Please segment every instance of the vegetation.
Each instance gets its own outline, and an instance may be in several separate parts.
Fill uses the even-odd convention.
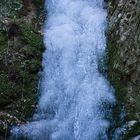
[[[139,58],[137,50],[139,50],[139,42],[140,44],[139,37],[139,7],[138,2],[129,0],[127,1],[122,1],[112,0],[114,1],[109,1],[108,18],[109,23],[108,38],[108,43],[107,50],[108,56],[107,60],[108,72],[108,79],[109,77],[111,83],[115,89],[116,90],[116,94],[117,102],[115,109],[114,107],[114,111],[115,127],[117,128],[132,121],[136,121],[136,123],[130,128],[126,128],[126,131],[122,138],[123,140],[127,140],[132,138],[136,136],[140,133],[139,120],[140,122],[140,104],[139,102],[140,98],[139,77],[138,79],[139,71],[139,67],[138,69],[139,61],[138,63]],[[119,116],[122,111],[122,109],[123,107],[124,114],[123,118]],[[134,8],[129,8],[132,7]]]
[[[40,70],[41,66],[42,53],[44,48],[43,45],[43,36],[39,33],[40,27],[40,23],[36,20],[32,20],[30,23],[26,17],[28,17],[28,11],[25,15],[21,15],[20,12],[25,10],[22,0],[9,0],[3,4],[4,1],[0,2],[0,13],[2,17],[0,21],[0,82],[0,136],[2,133],[4,137],[9,131],[11,126],[25,122],[27,118],[31,117],[33,113],[36,108],[37,96],[38,72]],[[40,6],[42,8],[43,0]]]

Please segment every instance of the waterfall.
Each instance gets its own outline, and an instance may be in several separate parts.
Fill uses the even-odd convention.
[[[40,97],[37,110],[33,117],[32,121],[24,125],[18,127],[14,127],[11,131],[13,140],[17,139],[21,136],[25,136],[30,138],[33,140],[109,140],[108,131],[110,127],[110,122],[108,118],[111,113],[111,110],[108,104],[114,104],[115,102],[114,92],[110,84],[99,70],[99,63],[102,59],[105,53],[106,43],[105,33],[106,25],[106,11],[103,7],[103,0],[46,0],[46,6],[48,12],[44,30],[44,41],[46,49],[43,55],[43,63],[42,61],[43,70],[41,78]]]

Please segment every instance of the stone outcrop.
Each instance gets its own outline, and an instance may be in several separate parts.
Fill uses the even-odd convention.
[[[108,65],[108,75],[111,82],[116,90],[116,96],[118,100],[118,106],[124,106],[124,108],[126,115],[125,119],[126,121],[130,121],[134,120],[138,122],[139,124],[140,118],[140,1],[138,0],[109,0],[108,5],[108,47],[107,49],[108,57],[107,61]],[[136,135],[140,134],[140,125],[137,125],[137,127],[134,126],[133,132],[129,133],[127,139],[128,139],[135,136]]]
[[[2,0],[0,3],[0,139],[4,139],[8,136],[10,128],[14,125],[25,123],[29,117],[31,117],[36,108],[37,95],[38,73],[41,67],[41,63],[42,53],[44,49],[43,38],[41,30],[43,23],[44,15],[43,10],[43,6],[44,0]]]

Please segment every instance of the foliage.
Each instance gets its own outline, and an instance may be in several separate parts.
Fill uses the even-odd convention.
[[[33,25],[24,19],[20,18],[19,12],[22,7],[22,0],[5,0],[0,2],[0,56],[0,113],[4,111],[4,115],[0,115],[0,133],[7,133],[7,129],[9,131],[10,126],[14,124],[15,125],[20,122],[9,118],[16,118],[16,120],[19,120],[24,123],[27,118],[31,117],[36,107],[37,98],[38,74],[37,74],[41,67],[41,62],[43,49],[43,38],[38,31],[39,30],[38,26],[34,26],[39,23],[35,23],[37,20],[32,23]],[[16,38],[15,40],[8,40],[8,30],[7,25],[3,22],[5,18],[9,18],[8,22],[14,23],[18,26],[20,30],[20,34]],[[4,31],[1,30],[6,27]],[[9,45],[10,42],[13,45]],[[5,128],[6,125],[6,130]]]

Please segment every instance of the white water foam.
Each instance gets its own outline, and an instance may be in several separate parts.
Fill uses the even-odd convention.
[[[105,36],[106,20],[106,10],[102,7],[103,0],[47,0],[46,2],[48,13],[45,29],[45,33],[44,40],[46,49],[43,55],[43,68],[41,84],[41,96],[39,100],[37,112],[34,116],[32,122],[12,129],[13,137],[28,136],[35,140],[108,140],[108,136],[107,132],[111,123],[106,119],[106,115],[109,110],[104,104],[105,103],[113,104],[115,101],[113,90],[108,82],[99,71],[98,64],[99,59],[101,59],[105,52],[106,42]]]

